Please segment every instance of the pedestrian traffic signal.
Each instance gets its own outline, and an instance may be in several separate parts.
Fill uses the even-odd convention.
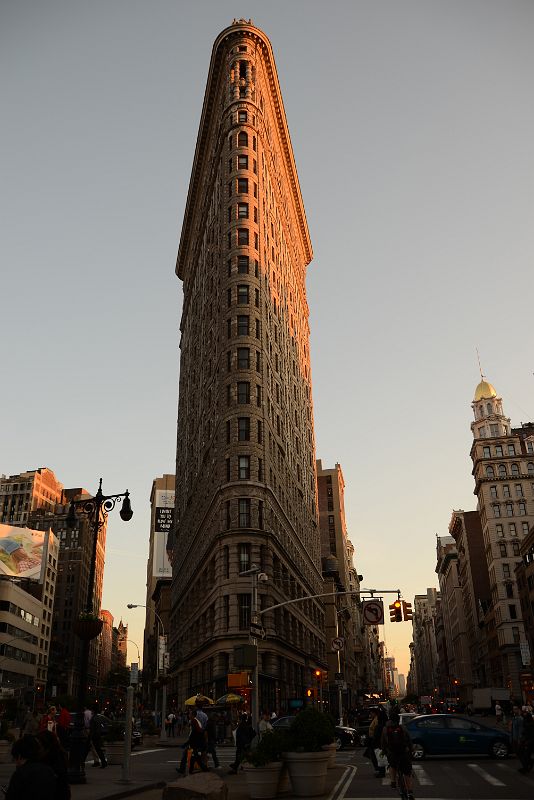
[[[402,622],[402,604],[400,600],[396,600],[395,602],[389,605],[390,615],[390,622]]]
[[[409,603],[405,601],[402,602],[403,610],[403,616],[405,621],[409,621],[413,620],[412,606],[411,603]]]
[[[311,698],[312,696],[312,690],[313,689],[309,688],[306,690],[306,694],[308,698]]]

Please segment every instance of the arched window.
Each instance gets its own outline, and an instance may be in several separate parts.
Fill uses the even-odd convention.
[[[241,131],[238,135],[238,146],[241,147],[247,147],[248,145],[248,135],[245,131]]]
[[[511,466],[511,475],[514,477],[518,477],[520,473],[519,472],[519,468],[517,464],[513,463]]]
[[[527,468],[529,476],[530,476],[534,475],[534,464],[533,462],[529,462],[527,466]]]
[[[498,467],[498,471],[499,477],[506,477],[507,475],[506,467],[504,464],[500,464]]]
[[[487,414],[492,414],[492,407],[490,403],[487,403],[486,407],[487,411]]]
[[[494,478],[494,470],[493,466],[490,465],[486,467],[486,476],[489,478]]]

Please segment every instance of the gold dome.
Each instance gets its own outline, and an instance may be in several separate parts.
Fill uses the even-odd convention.
[[[490,383],[483,379],[477,386],[475,391],[474,402],[477,402],[483,399],[490,399],[497,396],[496,390],[494,388]]]

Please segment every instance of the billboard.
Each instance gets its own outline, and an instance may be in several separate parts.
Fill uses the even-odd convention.
[[[30,529],[25,527],[14,527],[0,523],[0,573],[8,576],[41,580],[42,575],[43,559],[46,563],[46,554],[49,532]]]
[[[172,570],[166,548],[168,535],[171,532],[174,518],[174,508],[175,492],[172,490],[156,490],[155,495],[154,522],[153,557],[153,577],[160,578],[172,578]]]

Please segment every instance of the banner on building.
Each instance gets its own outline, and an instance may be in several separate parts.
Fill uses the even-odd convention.
[[[16,527],[0,524],[0,574],[16,577],[22,577],[37,580],[42,580],[43,564],[43,555],[46,551],[46,545],[48,541],[49,531],[43,531],[35,530],[24,527]]]
[[[172,529],[174,518],[174,508],[175,492],[171,490],[156,490],[155,505],[154,528],[153,563],[153,577],[160,578],[172,578],[172,570],[167,551],[167,538]]]

